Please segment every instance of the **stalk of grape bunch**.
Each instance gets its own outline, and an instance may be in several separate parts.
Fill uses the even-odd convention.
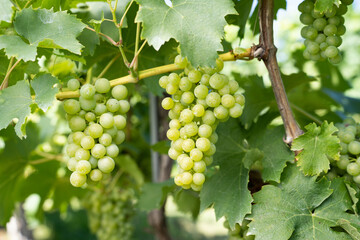
[[[119,145],[125,140],[126,114],[130,110],[130,105],[127,100],[128,91],[126,87],[122,85],[116,86],[111,89],[109,81],[103,78],[99,78],[94,85],[86,83],[80,89],[80,95],[79,99],[71,99],[64,101],[64,110],[66,111],[70,129],[72,132],[68,138],[68,144],[65,151],[68,158],[67,165],[68,169],[73,172],[70,177],[71,184],[76,187],[80,187],[84,185],[89,177],[92,182],[98,182],[103,178],[103,174],[107,174],[112,172],[115,166],[114,158],[118,156],[119,152]],[[76,90],[81,86],[75,78],[67,82],[69,90]]]
[[[245,100],[244,96],[240,93],[238,84],[235,80],[231,80],[226,76],[219,73],[223,67],[223,62],[218,59],[214,68],[206,67],[196,69],[189,64],[186,59],[178,55],[175,59],[175,64],[180,68],[184,68],[183,72],[179,73],[172,73],[159,79],[160,86],[165,89],[167,94],[172,95],[163,99],[162,106],[165,110],[169,110],[168,115],[170,119],[167,135],[168,139],[171,140],[171,147],[168,152],[169,157],[177,161],[179,172],[174,180],[176,185],[180,186],[185,189],[191,188],[196,191],[200,191],[205,180],[205,175],[206,167],[212,164],[214,155],[216,151],[216,143],[218,139],[218,135],[215,131],[219,123],[227,121],[230,117],[237,118],[242,115]]]

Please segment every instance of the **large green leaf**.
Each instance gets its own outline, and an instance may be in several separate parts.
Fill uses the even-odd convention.
[[[12,213],[13,208],[18,196],[17,188],[20,181],[24,180],[24,171],[29,159],[31,153],[39,143],[38,131],[33,124],[28,124],[28,131],[29,135],[26,139],[20,140],[15,134],[12,126],[0,131],[0,136],[5,137],[5,148],[1,151],[0,156],[0,222],[2,224],[8,221]]]
[[[305,127],[307,131],[306,133],[300,136],[293,141],[291,148],[294,151],[302,151],[296,157],[298,166],[300,166],[305,175],[318,175],[323,171],[327,172],[330,167],[330,162],[328,157],[338,160],[340,156],[339,154],[340,150],[340,140],[332,134],[338,130],[332,123],[328,124],[326,121],[318,128],[315,123],[310,124]]]
[[[251,157],[251,154],[245,154],[245,151],[249,151],[243,145],[244,136],[238,124],[235,120],[230,120],[225,124],[220,125],[218,129],[219,139],[217,145],[217,151],[214,157],[221,167],[216,174],[206,181],[200,194],[201,203],[200,207],[201,211],[213,204],[215,210],[216,218],[218,219],[224,216],[228,219],[231,228],[234,228],[236,223],[241,223],[245,216],[247,214],[251,212],[251,206],[252,198],[250,192],[247,187],[249,179],[249,169],[245,167],[244,162],[252,161],[245,157]]]
[[[147,39],[149,44],[157,50],[167,41],[173,38],[180,42],[181,51],[183,56],[187,56],[193,66],[204,65],[215,65],[215,60],[218,56],[216,51],[222,51],[221,39],[224,33],[224,26],[226,25],[225,16],[229,14],[236,14],[233,2],[229,0],[218,1],[214,0],[174,0],[171,7],[161,0],[136,0],[140,5],[140,10],[137,15],[136,22],[142,22],[143,26],[142,37]]]
[[[235,8],[238,13],[238,15],[231,15],[227,17],[226,16],[227,21],[231,24],[235,24],[239,26],[240,28],[238,34],[240,38],[243,38],[244,36],[245,30],[245,26],[250,14],[254,0],[236,0],[235,3]]]
[[[13,8],[12,10],[13,5],[10,0],[0,0],[0,22],[3,21],[7,22],[11,22],[11,18],[13,13]]]
[[[339,232],[331,228],[338,226],[337,221],[340,219],[348,220],[358,231],[360,228],[360,221],[358,216],[345,212],[351,209],[352,202],[345,185],[342,179],[335,179],[331,184],[324,178],[317,182],[315,177],[307,177],[302,174],[296,166],[291,165],[285,169],[282,177],[281,182],[278,186],[266,185],[258,193],[254,194],[254,199],[253,214],[249,217],[252,221],[249,225],[249,234],[256,235],[256,239],[261,240],[285,240],[289,239],[294,240],[343,240],[352,239],[349,235],[343,232]]]
[[[48,108],[52,105],[54,100],[55,100],[55,96],[59,91],[58,87],[54,85],[60,82],[59,81],[59,80],[49,74],[40,74],[42,75],[38,75],[32,80],[31,85],[35,92],[35,101],[40,108],[45,112],[46,112]]]
[[[0,130],[7,127],[14,118],[18,118],[18,122],[16,123],[15,130],[18,136],[21,138],[25,135],[25,121],[27,117],[30,113],[30,106],[32,103],[32,99],[30,93],[30,87],[28,82],[24,80],[16,82],[16,85],[8,87],[0,92]]]
[[[33,45],[30,45],[24,42],[19,36],[13,35],[2,35],[4,36],[0,36],[0,49],[4,49],[7,56],[10,57],[14,57],[18,59],[22,59],[25,61],[33,61],[36,59],[37,51],[37,47]]]
[[[83,47],[76,38],[82,31],[86,25],[84,24],[74,16],[70,15],[65,12],[53,12],[52,10],[40,9],[35,10],[30,8],[27,8],[17,13],[14,22],[15,30],[22,36],[29,40],[30,44],[36,46],[48,48],[55,48],[66,49],[74,53],[79,54],[82,47]]]
[[[145,211],[149,211],[155,209],[160,208],[166,199],[169,192],[171,192],[175,187],[175,185],[172,178],[169,180],[164,182],[156,183],[145,183],[142,189],[142,193],[139,199],[138,205],[141,210]]]

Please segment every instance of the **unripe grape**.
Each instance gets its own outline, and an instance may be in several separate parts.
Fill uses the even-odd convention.
[[[190,158],[194,161],[196,162],[201,160],[203,158],[203,154],[199,149],[195,148],[191,150],[190,153]]]
[[[209,84],[210,76],[209,74],[203,74],[201,78],[200,84],[201,83],[203,85],[208,85]]]
[[[193,149],[195,148],[195,142],[191,139],[185,139],[182,144],[182,147],[185,152],[189,152]]]
[[[301,23],[303,23],[305,25],[309,25],[313,23],[314,21],[314,19],[310,13],[303,13],[300,15],[300,19]]]
[[[96,120],[96,115],[92,112],[87,112],[85,115],[85,120],[89,122],[92,122]]]
[[[179,84],[179,88],[183,91],[190,91],[192,89],[193,85],[192,81],[191,83],[190,80],[189,81],[188,77],[182,77]]]
[[[195,104],[197,105],[193,106],[192,111],[195,117],[201,117],[205,114],[205,110],[204,106],[200,104]]]
[[[118,131],[116,127],[114,125],[112,128],[104,129],[104,133],[106,133],[110,134],[113,139],[116,135]]]
[[[190,82],[195,83],[199,82],[201,79],[201,72],[200,72],[196,70],[191,70],[188,74],[188,78]]]
[[[174,84],[174,85],[178,86],[180,82],[180,78],[178,74],[174,73],[170,73],[168,79],[168,80],[170,84]]]
[[[95,144],[95,145],[91,150],[91,155],[95,157],[96,158],[100,159],[101,158],[106,154],[106,148],[101,144]]]
[[[109,99],[106,103],[106,107],[109,112],[113,112],[113,113],[118,111],[120,109],[120,105],[119,101],[113,98]]]
[[[218,140],[218,134],[215,132],[213,132],[209,139],[211,142],[215,144]]]
[[[75,187],[79,187],[83,186],[86,182],[87,178],[86,175],[81,174],[75,171],[75,172],[72,173],[70,177],[70,183]]]
[[[95,143],[94,139],[90,136],[85,136],[81,139],[81,143],[80,143],[83,148],[87,150],[92,148],[95,144]]]
[[[170,128],[167,132],[167,137],[168,139],[173,141],[177,140],[180,136],[180,134],[179,130],[174,128]]]
[[[221,99],[220,95],[219,94],[215,92],[212,92],[208,94],[206,98],[206,104],[211,107],[216,107],[220,105]]]
[[[94,108],[94,113],[99,116],[107,112],[107,108],[105,104],[101,103],[97,103],[95,109]]]
[[[204,183],[205,179],[205,178],[204,174],[200,173],[194,173],[193,178],[192,180],[194,184],[198,185],[202,185]]]
[[[89,160],[88,160],[91,165],[91,166],[93,169],[97,167],[97,164],[98,160],[92,156],[90,156]]]
[[[90,154],[89,151],[82,148],[80,148],[76,150],[75,154],[74,158],[75,156],[75,159],[79,161],[80,160],[88,160],[90,158]]]
[[[201,137],[196,140],[196,147],[203,152],[205,152],[209,150],[211,145],[210,141],[209,140],[209,139]]]
[[[103,78],[100,78],[95,81],[95,88],[98,93],[106,93],[110,91],[110,83],[107,79]]]
[[[169,76],[162,76],[159,80],[159,84],[163,89],[167,89],[166,88],[169,82],[168,77]]]
[[[211,156],[205,156],[203,159],[203,160],[206,164],[206,166],[210,166],[213,162],[213,157]]]
[[[76,79],[70,79],[67,83],[67,88],[69,88],[69,90],[74,91],[78,90],[80,86],[80,82]]]
[[[80,92],[80,96],[84,98],[85,99],[92,99],[94,97],[95,93],[95,91],[96,91],[94,86],[90,84],[86,83],[88,84],[85,84],[81,87]]]
[[[69,157],[74,157],[76,152],[80,147],[80,146],[74,143],[71,143],[67,145],[66,148],[66,152]]]
[[[171,146],[172,148],[179,152],[182,152],[182,147],[183,139],[180,138],[174,141],[172,141]]]
[[[111,157],[107,156],[104,157],[100,159],[99,158],[98,164],[98,168],[104,173],[108,173],[112,172],[115,167],[115,163],[113,159]]]
[[[176,160],[179,156],[180,154],[181,156],[181,152],[174,149],[175,148],[170,148],[168,151],[168,155],[171,159]]]
[[[126,122],[127,122],[125,117],[122,115],[116,115],[112,118],[114,118],[114,126],[119,130],[121,130],[125,128],[126,126]]]
[[[216,89],[220,89],[224,87],[226,83],[226,82],[222,76],[223,75],[221,75],[217,73],[213,75],[212,75],[209,80],[209,83],[212,88]]]
[[[328,47],[327,47],[325,51],[325,55],[329,58],[332,58],[338,55],[338,53],[339,53],[337,48],[334,46],[330,46]]]
[[[209,110],[206,110],[204,116],[202,118],[203,123],[211,126],[212,125],[216,122],[216,118],[213,112]]]
[[[184,170],[187,171],[191,169],[192,169],[192,168],[194,164],[193,160],[189,157],[183,157],[185,158],[180,158],[182,159],[178,162],[180,167]]]
[[[221,105],[217,106],[219,107],[214,108],[214,114],[216,118],[221,120],[227,118],[229,114],[229,113],[228,109]]]
[[[346,169],[348,164],[350,163],[349,159],[347,155],[341,155],[340,158],[340,160],[336,162],[337,166],[341,169],[345,170]]]
[[[107,128],[112,128],[114,124],[114,119],[112,114],[110,113],[105,113],[100,116],[99,123],[100,123],[102,127]]]
[[[76,167],[76,171],[81,174],[85,175],[91,171],[91,165],[88,161],[84,160],[80,160],[79,162],[78,160]]]
[[[113,139],[114,143],[118,145],[119,145],[125,141],[125,135],[124,131],[120,131],[122,130],[118,131],[117,132],[114,138]]]
[[[90,179],[95,182],[100,181],[103,177],[103,175],[101,171],[97,169],[95,169],[91,171],[89,177],[90,175]]]
[[[341,142],[348,143],[349,143],[355,140],[355,136],[352,132],[344,131],[339,131],[338,134],[338,136]]]
[[[180,68],[185,68],[187,64],[188,63],[186,58],[184,58],[180,55],[177,55],[174,60],[175,65]]]
[[[174,104],[173,100],[169,97],[167,97],[163,99],[161,104],[164,109],[167,110],[171,110],[169,109],[173,108]]]
[[[348,146],[348,152],[354,155],[356,155],[360,154],[360,142],[356,141],[353,141],[349,143]]]
[[[71,157],[67,162],[67,167],[70,171],[74,171],[76,170],[77,160],[73,157]]]
[[[86,124],[85,119],[82,118],[78,116],[73,116],[69,121],[69,126],[72,131],[82,131],[86,128]]]
[[[179,129],[181,126],[181,124],[179,120],[178,119],[174,119],[169,122],[169,126],[170,128],[174,128]]]
[[[100,137],[103,133],[103,129],[101,125],[99,124],[93,124],[88,127],[88,128],[90,136],[94,138],[95,139]]]
[[[185,172],[181,174],[182,181],[181,181],[184,185],[191,184],[192,180],[192,174],[188,172]]]
[[[81,109],[80,108],[80,104],[77,100],[71,99],[64,101],[64,109],[66,113],[70,114],[74,114],[78,113]]]
[[[106,148],[107,156],[114,158],[118,156],[119,152],[119,149],[117,145],[116,144],[112,144],[107,147]]]
[[[166,92],[171,95],[176,93],[178,89],[177,85],[170,83],[168,83],[166,87]]]
[[[352,176],[356,176],[360,174],[360,167],[357,163],[353,162],[348,164],[346,169],[348,174],[350,174]]]
[[[119,108],[119,113],[123,114],[127,113],[130,109],[130,103],[126,100],[119,100],[120,110]]]
[[[99,143],[103,145],[104,146],[108,146],[112,143],[112,139],[111,135],[107,133],[103,133],[103,134],[99,139]]]
[[[209,138],[211,135],[213,131],[210,125],[204,124],[202,124],[199,128],[198,133],[200,137],[202,137]]]
[[[310,13],[314,8],[314,3],[312,1],[308,0],[306,0],[299,4],[298,8],[300,12],[306,13]]]
[[[329,62],[332,64],[337,64],[341,62],[342,60],[342,56],[339,54],[334,57],[332,58],[329,58]]]
[[[207,87],[206,86],[201,84],[201,85],[196,86],[194,90],[194,92],[195,96],[199,99],[205,99],[208,94],[209,91]]]
[[[123,85],[118,85],[114,87],[113,86],[111,93],[112,96],[117,100],[123,100],[127,98],[128,92],[127,88]]]
[[[206,165],[205,161],[196,161],[198,162],[194,162],[193,170],[197,173],[201,173],[205,171],[206,169]]]
[[[243,107],[240,104],[236,103],[235,103],[234,107],[230,108],[229,113],[230,116],[234,118],[237,118],[241,116],[243,111]]]
[[[194,122],[193,122],[186,124],[184,127],[185,133],[187,137],[191,137],[196,135],[198,132],[198,127],[196,123]]]
[[[206,154],[204,155],[210,156],[214,155],[216,151],[216,146],[212,143],[210,143],[210,147],[208,151],[204,152]]]
[[[197,185],[193,183],[191,185],[191,189],[195,191],[201,191],[203,185]]]
[[[185,110],[181,111],[180,116],[180,121],[185,123],[189,123],[193,120],[194,116],[193,112],[189,109],[183,109]]]

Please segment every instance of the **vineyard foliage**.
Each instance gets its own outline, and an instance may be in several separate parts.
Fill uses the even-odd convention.
[[[80,199],[89,213],[91,230],[101,239],[129,239],[132,228],[129,223],[134,215],[161,207],[171,194],[179,210],[196,217],[207,208],[213,208],[217,219],[225,217],[230,232],[246,221],[246,234],[261,240],[270,239],[360,239],[360,179],[360,145],[356,146],[360,136],[360,102],[354,90],[359,82],[359,29],[356,24],[360,18],[351,0],[305,0],[316,14],[329,13],[340,4],[347,5],[347,13],[342,12],[347,30],[339,47],[342,60],[339,64],[322,61],[305,60],[303,51],[310,51],[309,42],[300,41],[300,23],[286,25],[287,31],[276,33],[282,40],[277,39],[280,73],[295,119],[304,133],[293,140],[289,145],[285,143],[285,129],[269,78],[273,78],[263,66],[262,56],[254,56],[262,46],[258,46],[262,23],[259,19],[262,2],[273,2],[274,24],[280,11],[285,14],[290,1],[282,0],[175,0],[171,1],[153,0],[90,1],[74,0],[62,1],[56,0],[0,0],[0,225],[6,224],[20,204],[36,193],[40,198],[35,218],[42,220],[49,210],[59,209],[63,213],[75,199]],[[217,135],[214,151],[213,161],[206,164],[206,171],[197,173],[206,177],[197,191],[192,191],[189,184],[183,184],[184,189],[175,185],[174,180],[179,167],[174,160],[172,178],[163,182],[152,182],[151,150],[166,155],[173,146],[166,137],[167,128],[162,125],[155,128],[160,139],[156,144],[151,141],[151,114],[162,111],[160,104],[162,99],[171,95],[175,99],[179,91],[170,94],[159,82],[160,77],[174,72],[185,78],[195,68],[204,75],[219,68],[220,59],[224,60],[223,76],[239,86],[238,96],[244,96],[245,104],[238,118],[225,117],[212,126]],[[88,180],[84,187],[76,188],[70,184],[70,168],[65,148],[72,140],[69,121],[73,116],[64,106],[63,101],[70,98],[78,100],[80,95],[77,87],[71,89],[72,84],[92,84],[103,78],[110,79],[111,88],[124,83],[128,90],[129,111],[120,112],[127,122],[121,130],[127,139],[116,147],[119,153],[114,155],[114,164],[99,183]],[[98,220],[111,221],[114,217],[96,202],[97,197],[110,209],[129,209],[117,215],[120,228]],[[149,94],[156,97],[159,110],[152,109]],[[168,121],[167,112],[160,114],[160,122]],[[102,96],[108,100],[112,92],[109,88]],[[210,84],[210,93],[225,91],[217,89]],[[177,57],[180,53],[185,65],[180,66]],[[191,110],[190,106],[178,99],[177,103]],[[196,96],[193,104],[204,104]],[[86,121],[86,127],[98,122]],[[196,115],[193,124],[200,124]],[[193,91],[199,79],[189,91]]]

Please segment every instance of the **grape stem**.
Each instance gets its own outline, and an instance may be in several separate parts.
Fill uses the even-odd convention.
[[[141,71],[140,72],[138,78],[133,77],[131,74],[123,77],[111,80],[110,83],[111,86],[121,85],[129,83],[135,83],[142,79],[149,77],[154,76],[173,71],[182,69],[173,64],[169,64]],[[253,58],[254,51],[254,47],[247,49],[241,53],[235,54],[232,52],[225,53],[218,56],[224,61],[234,61],[238,59],[247,60]],[[56,94],[56,98],[60,100],[70,98],[76,98],[80,96],[79,91],[64,91]]]
[[[0,87],[0,90],[2,90],[8,87],[8,83],[10,76],[11,73],[20,62],[22,60],[20,59],[15,62],[16,63],[12,65],[14,58],[13,56],[10,60],[7,72],[2,83]]]
[[[276,56],[277,49],[274,44],[273,35],[274,0],[261,0],[259,9],[260,31],[260,37],[259,44],[254,52],[257,52],[259,48],[263,49],[262,53],[259,57],[264,63],[269,73],[270,78],[276,101],[284,124],[285,130],[285,135],[284,142],[291,146],[292,141],[303,133],[295,119],[288,100],[282,80],[279,67]]]
[[[117,47],[119,46],[119,42],[115,42],[111,37],[103,33],[99,32],[98,32],[94,29],[88,26],[86,26],[86,30],[87,29],[96,33],[104,37],[109,40],[109,42],[113,45]]]

